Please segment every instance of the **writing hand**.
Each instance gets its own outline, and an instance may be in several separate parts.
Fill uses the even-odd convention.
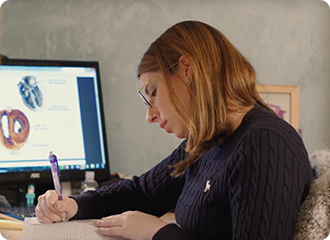
[[[35,209],[37,219],[41,223],[47,223],[60,222],[64,217],[67,221],[76,214],[78,210],[78,206],[75,200],[67,197],[68,196],[62,195],[63,200],[59,201],[58,199],[58,195],[55,190],[48,190],[45,194],[38,196],[38,203]]]
[[[150,215],[137,211],[128,211],[121,214],[107,217],[103,218],[100,220],[96,220],[92,223],[98,228],[97,231],[100,234],[110,236],[116,236],[125,238],[133,240],[151,240],[158,230],[168,224],[162,220],[154,216]]]

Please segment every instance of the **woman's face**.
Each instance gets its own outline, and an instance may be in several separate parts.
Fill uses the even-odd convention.
[[[141,75],[140,80],[141,86],[145,86],[144,87],[141,92],[143,92],[145,97],[152,104],[152,108],[148,107],[147,112],[146,118],[147,122],[152,123],[158,123],[160,127],[164,129],[167,133],[174,133],[175,136],[179,138],[184,138],[188,137],[188,128],[179,115],[174,109],[170,100],[170,97],[167,93],[166,88],[160,74],[157,72],[149,72]],[[182,79],[185,79],[176,74],[171,77],[171,81],[174,91],[182,105],[183,109],[189,116],[191,99],[188,89],[189,85],[184,83]]]

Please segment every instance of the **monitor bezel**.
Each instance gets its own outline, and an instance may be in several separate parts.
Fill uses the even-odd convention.
[[[95,68],[96,70],[97,81],[99,98],[100,112],[103,136],[104,146],[104,152],[106,161],[104,169],[68,169],[61,172],[61,181],[82,181],[85,179],[85,175],[86,171],[95,171],[95,180],[99,182],[105,181],[111,179],[110,168],[110,162],[108,150],[108,145],[107,140],[105,119],[104,114],[104,109],[101,83],[99,63],[96,61],[65,60],[51,60],[47,59],[43,60],[39,59],[14,59],[8,58],[10,59],[2,59],[0,65],[21,66],[47,66],[80,67],[86,67]],[[0,182],[3,183],[17,184],[28,183],[41,183],[52,182],[52,179],[50,170],[43,171],[28,171],[20,172],[0,173]]]

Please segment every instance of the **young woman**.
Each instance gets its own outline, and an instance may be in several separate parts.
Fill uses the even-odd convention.
[[[57,194],[52,190],[39,197],[36,212],[38,220],[44,223],[59,222],[63,216],[67,219],[102,218],[94,223],[101,235],[120,236],[128,239],[159,240],[167,239],[182,240],[213,240],[246,239],[289,240],[292,236],[300,205],[308,192],[312,177],[311,168],[303,141],[292,127],[273,113],[261,99],[256,89],[256,80],[255,73],[251,65],[225,37],[221,32],[204,23],[195,21],[184,21],[176,24],[163,33],[157,40],[153,42],[142,58],[138,70],[138,76],[142,86],[138,93],[147,106],[146,120],[150,123],[158,123],[161,128],[179,138],[186,139],[169,156],[153,168],[140,176],[76,196],[64,197],[64,201],[57,201]],[[175,207],[176,224],[169,224],[157,218]]]

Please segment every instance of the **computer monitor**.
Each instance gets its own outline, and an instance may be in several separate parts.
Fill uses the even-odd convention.
[[[98,62],[91,61],[32,60],[28,59],[11,59],[3,60],[0,66],[0,183],[18,183],[52,182],[48,155],[51,150],[57,157],[61,174],[61,181],[78,181],[85,179],[85,171],[94,171],[96,181],[102,181],[110,178],[110,174],[102,99],[99,67]]]

